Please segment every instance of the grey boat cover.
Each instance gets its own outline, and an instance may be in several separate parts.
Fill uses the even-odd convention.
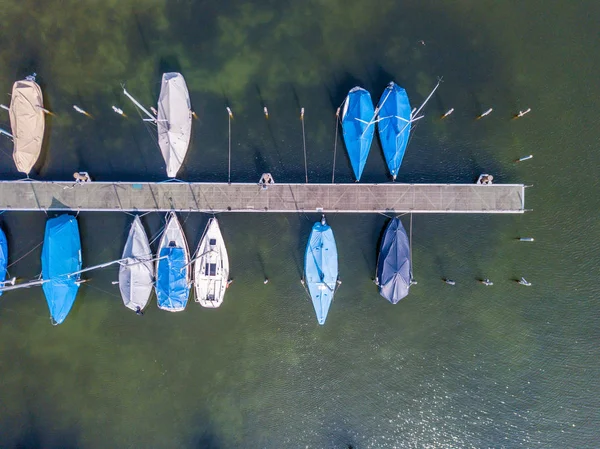
[[[411,277],[411,269],[409,239],[400,219],[394,218],[389,224],[383,237],[378,261],[377,274],[377,279],[381,295],[393,304],[397,303],[409,293]]]

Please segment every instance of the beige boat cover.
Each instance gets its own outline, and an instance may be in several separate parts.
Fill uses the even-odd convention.
[[[175,177],[183,162],[188,149],[191,134],[192,114],[188,90],[183,76],[178,73],[173,72],[163,74],[160,94],[158,104],[157,126],[158,130],[158,141],[166,166],[168,177]]]
[[[13,87],[9,113],[13,137],[14,137],[14,147],[13,156],[17,169],[21,172],[28,174],[38,159],[41,151],[45,125],[45,119],[43,109],[43,95],[40,87],[36,82],[28,80],[21,80],[14,83]]]

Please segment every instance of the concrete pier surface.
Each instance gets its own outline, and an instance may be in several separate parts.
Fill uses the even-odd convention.
[[[15,211],[124,211],[237,212],[295,212],[362,213],[523,213],[525,209],[525,186],[520,184],[498,184],[488,185],[466,184],[410,184],[394,183],[372,184],[296,184],[276,183],[265,185],[253,183],[194,183],[172,181],[155,183],[123,182],[86,182],[82,183],[26,180],[22,181],[0,181],[0,210]]]

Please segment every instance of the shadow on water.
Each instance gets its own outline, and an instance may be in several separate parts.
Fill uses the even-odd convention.
[[[338,77],[334,75],[332,78],[333,84],[326,83],[324,87],[329,96],[332,108],[335,112],[339,106],[340,107],[351,89],[357,86],[365,88],[364,82],[348,72],[345,72]],[[341,119],[341,112],[340,117]]]
[[[263,156],[261,152],[258,148],[254,148],[254,161],[257,177],[261,176],[262,173],[266,173],[271,172],[270,166],[267,161]]]
[[[258,251],[257,256],[258,261],[260,268],[260,270],[263,275],[263,276],[266,280],[268,278],[267,273],[266,267],[264,261],[264,259],[261,253],[259,252]]]
[[[182,73],[182,69],[177,56],[173,55],[168,55],[166,56],[162,56],[159,61],[157,68],[157,79],[161,79],[163,74],[166,73],[173,72]]]
[[[81,446],[78,444],[79,436],[79,432],[73,429],[66,432],[62,431],[60,432],[53,429],[42,429],[33,415],[30,412],[24,429],[17,438],[13,445],[5,447],[11,447],[15,449],[40,449],[44,448],[51,449],[75,449]]]
[[[44,114],[45,124],[44,133],[40,155],[32,169],[32,173],[36,173],[40,175],[43,175],[44,170],[49,162],[49,156],[53,124],[53,114]],[[48,94],[49,90],[43,78],[37,75],[36,80],[42,91],[44,108],[50,111],[53,111],[51,96]],[[33,71],[24,76],[32,75],[35,72]]]

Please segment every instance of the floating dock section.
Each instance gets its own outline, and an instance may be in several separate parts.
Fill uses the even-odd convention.
[[[277,183],[266,185],[251,183],[198,183],[176,182],[146,183],[122,182],[89,182],[83,183],[39,181],[0,181],[0,210],[17,211],[125,211],[133,212],[160,211],[195,212],[276,212],[283,213],[304,212],[351,213],[523,213],[525,186],[517,184],[498,184],[488,185],[466,184],[410,184],[394,183],[372,184],[293,184]]]

